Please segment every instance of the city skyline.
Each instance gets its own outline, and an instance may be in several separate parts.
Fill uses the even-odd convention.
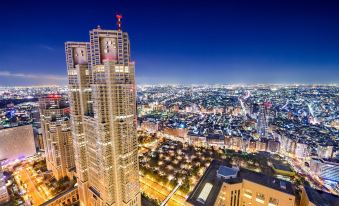
[[[134,48],[132,59],[138,63],[137,84],[181,83],[186,84],[219,83],[223,84],[238,83],[250,84],[261,83],[338,83],[339,69],[339,42],[337,38],[339,31],[336,26],[339,22],[337,13],[338,3],[333,1],[322,2],[310,1],[278,1],[274,3],[267,1],[254,2],[244,1],[234,2],[160,1],[127,1],[103,2],[93,7],[89,4],[84,4],[79,1],[69,2],[70,6],[65,7],[63,2],[51,3],[37,1],[31,2],[20,2],[20,7],[14,6],[19,2],[11,1],[3,4],[2,9],[3,20],[0,20],[7,32],[0,33],[2,49],[0,53],[0,66],[1,86],[56,84],[66,85],[66,79],[63,43],[68,40],[86,40],[86,31],[94,28],[99,24],[105,29],[113,29],[116,25],[114,16],[117,11],[123,14],[123,29],[132,33],[131,42]],[[79,16],[79,12],[71,12],[76,6],[84,15]],[[54,34],[58,29],[58,35]],[[15,60],[19,57],[20,61]]]
[[[339,206],[339,37],[339,3],[330,0],[325,2],[300,0],[258,0],[220,1],[172,0],[154,1],[123,0],[87,2],[83,0],[53,2],[38,0],[21,2],[14,0],[3,4],[0,23],[7,32],[0,32],[0,200],[2,206],[237,206]]]

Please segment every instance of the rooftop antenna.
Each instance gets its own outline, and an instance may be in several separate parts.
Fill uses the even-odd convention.
[[[121,22],[122,16],[121,14],[116,14],[117,21],[118,31],[121,31],[122,29],[121,24],[122,26],[122,20]]]

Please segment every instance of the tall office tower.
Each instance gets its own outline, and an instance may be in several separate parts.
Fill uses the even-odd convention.
[[[71,108],[72,130],[75,149],[75,154],[80,202],[83,206],[105,205],[124,206],[141,205],[141,197],[139,187],[139,173],[136,128],[136,97],[134,64],[130,59],[130,44],[128,34],[121,30],[121,16],[118,15],[118,30],[106,30],[99,27],[90,31],[90,43],[76,42],[66,42],[66,58],[68,70],[70,104]]]
[[[43,138],[44,145],[46,158],[47,168],[52,171],[55,178],[60,179],[67,176],[72,180],[75,168],[74,157],[73,144],[71,130],[69,111],[69,106],[65,99],[58,95],[49,95],[39,99],[39,105],[41,117],[42,134]]]

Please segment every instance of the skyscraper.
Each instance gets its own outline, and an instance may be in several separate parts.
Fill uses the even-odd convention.
[[[99,27],[90,31],[90,42],[66,42],[66,58],[68,71],[70,103],[71,107],[72,130],[75,150],[75,158],[80,200],[80,204],[85,206],[98,205],[129,205],[141,205],[141,197],[139,189],[139,173],[136,128],[136,97],[134,64],[130,59],[130,44],[128,34],[121,30],[121,16],[117,14],[118,22],[118,30],[106,30]]]
[[[39,104],[41,117],[42,133],[45,151],[46,158],[47,168],[52,171],[55,178],[60,179],[67,176],[71,179],[73,176],[75,166],[74,159],[73,143],[72,139],[70,121],[69,111],[69,107],[65,100],[59,95],[49,95],[39,99]]]

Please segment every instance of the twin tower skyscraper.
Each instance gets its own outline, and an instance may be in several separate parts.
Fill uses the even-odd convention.
[[[90,31],[90,42],[66,42],[65,47],[68,76],[69,93],[71,114],[72,134],[74,146],[76,173],[81,206],[128,206],[141,205],[141,198],[139,186],[138,143],[136,132],[136,99],[135,66],[130,57],[130,41],[127,33],[121,30],[121,16],[117,14],[118,22],[118,30],[108,30],[98,27]]]

